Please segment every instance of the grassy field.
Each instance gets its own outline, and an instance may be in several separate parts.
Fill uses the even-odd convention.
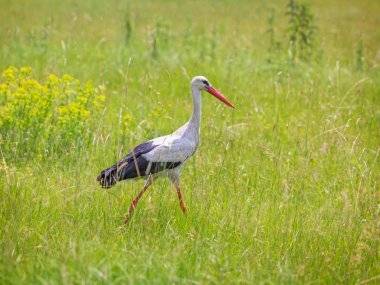
[[[51,74],[69,74],[83,82],[91,80],[94,86],[104,85],[106,98],[102,111],[92,117],[96,127],[92,127],[91,139],[81,143],[57,144],[47,152],[50,143],[40,138],[34,142],[25,137],[38,137],[43,130],[19,132],[10,122],[7,129],[1,127],[0,146],[0,284],[318,284],[380,284],[379,244],[380,238],[379,178],[380,124],[380,5],[378,1],[307,1],[314,25],[311,45],[303,49],[288,42],[292,31],[287,12],[287,1],[96,1],[0,0],[0,68],[30,66],[33,78],[42,82]],[[203,96],[202,146],[182,171],[182,185],[189,212],[185,217],[180,210],[174,189],[166,179],[158,180],[143,198],[128,227],[122,223],[132,197],[143,187],[143,181],[120,183],[109,191],[102,190],[96,182],[98,172],[123,156],[134,145],[150,138],[171,132],[187,120],[191,111],[189,81],[193,75],[204,75],[236,105],[236,110],[228,109],[207,94]]]

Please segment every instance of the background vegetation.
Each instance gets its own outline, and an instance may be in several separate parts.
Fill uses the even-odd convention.
[[[0,0],[0,68],[3,73],[0,83],[0,283],[5,284],[92,284],[97,283],[168,284],[261,283],[376,284],[380,278],[379,248],[380,226],[379,208],[380,76],[380,6],[378,1],[180,1],[14,1]],[[231,112],[205,93],[201,148],[184,169],[182,183],[189,212],[187,216],[182,216],[174,191],[165,179],[157,181],[144,198],[128,227],[121,224],[131,199],[142,188],[143,181],[121,183],[108,192],[100,189],[95,179],[99,171],[121,157],[135,144],[152,137],[169,133],[187,120],[191,111],[189,80],[198,73],[204,75],[236,104],[236,109]]]

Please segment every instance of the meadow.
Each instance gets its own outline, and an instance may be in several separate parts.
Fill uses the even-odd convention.
[[[0,274],[0,284],[380,284],[380,246],[379,167],[380,137],[380,2],[368,0],[306,1],[146,1],[0,0]],[[201,144],[196,154],[183,169],[181,182],[189,212],[185,217],[179,208],[175,190],[166,179],[157,180],[142,199],[130,223],[126,226],[123,221],[131,200],[143,186],[143,180],[121,183],[108,190],[101,189],[96,180],[98,173],[128,152],[134,145],[151,138],[169,133],[187,121],[192,111],[189,83],[194,75],[204,75],[236,105],[234,110],[228,109],[206,93],[203,97]]]

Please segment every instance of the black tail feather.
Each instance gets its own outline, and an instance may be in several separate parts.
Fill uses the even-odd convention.
[[[136,160],[132,161],[126,160],[125,159],[120,161],[116,164],[102,171],[97,178],[97,179],[103,188],[110,188],[119,181],[139,177],[143,177],[146,175],[145,170],[147,169],[149,162],[140,156]]]
[[[116,184],[117,180],[117,166],[115,165],[112,166],[102,171],[101,172],[98,176],[97,179],[103,188],[109,188]]]
[[[113,186],[118,181],[146,175],[142,172],[146,170],[147,162],[145,159],[141,160],[141,155],[150,151],[156,147],[151,141],[140,144],[134,148],[133,152],[128,153],[126,157],[121,160],[114,165],[102,171],[97,178],[97,179],[103,188],[109,188]],[[140,159],[144,166],[140,165]]]

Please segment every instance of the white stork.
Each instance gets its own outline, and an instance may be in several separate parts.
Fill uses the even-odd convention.
[[[214,96],[228,106],[233,108],[233,105],[219,91],[212,87],[208,80],[203,76],[195,76],[191,82],[191,89],[193,100],[193,112],[189,121],[170,135],[159,137],[143,143],[137,146],[124,158],[112,166],[102,171],[97,178],[103,188],[109,188],[119,181],[135,178],[144,177],[146,180],[144,187],[131,203],[126,222],[132,214],[143,194],[152,183],[155,178],[160,175],[166,175],[173,184],[177,192],[180,206],[183,212],[186,213],[186,209],[180,189],[180,171],[186,160],[194,154],[198,146],[199,142],[201,114],[201,91],[206,91]]]

